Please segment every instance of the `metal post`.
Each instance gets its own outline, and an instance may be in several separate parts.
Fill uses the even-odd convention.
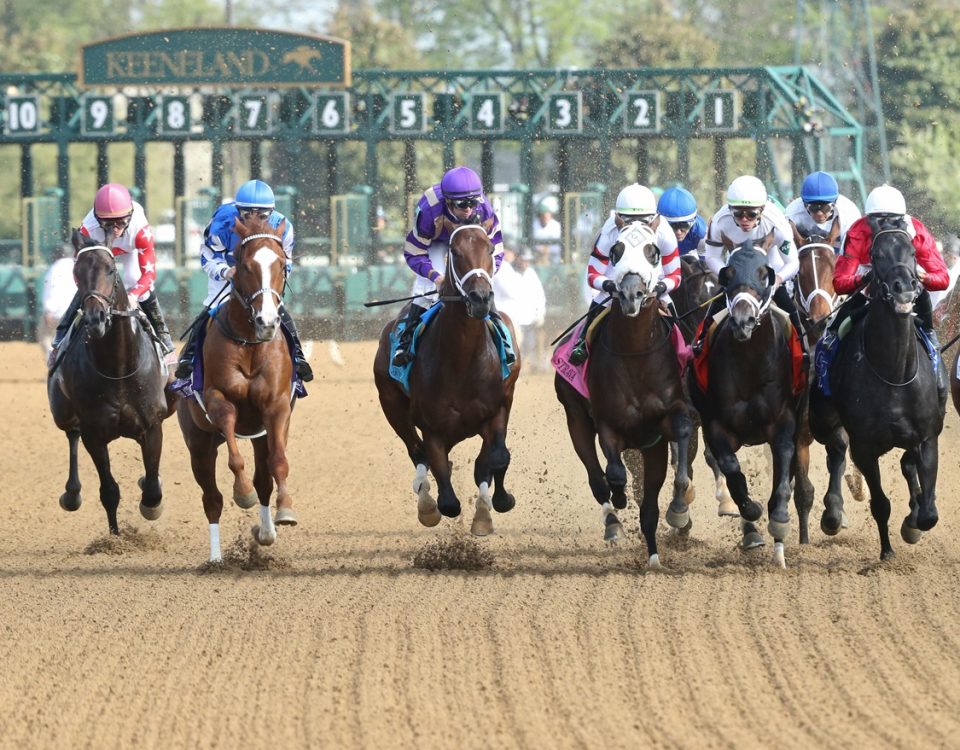
[[[174,198],[179,198],[185,196],[186,186],[185,161],[184,150],[184,142],[180,140],[173,142],[174,151],[173,172],[173,176]]]
[[[686,136],[682,135],[677,139],[677,177],[680,183],[685,185],[689,183],[689,175],[690,171],[689,158],[689,141]]]
[[[454,144],[453,140],[445,139],[443,142],[443,150],[442,154],[443,166],[443,170],[446,171],[455,166],[456,160]]]
[[[404,175],[404,189],[403,204],[404,220],[406,220],[406,211],[412,196],[416,197],[419,187],[417,183],[417,155],[414,141],[408,140],[404,142],[404,155],[403,159]]]
[[[109,182],[109,169],[108,144],[104,139],[97,142],[96,166],[97,178],[97,186],[99,187]]]
[[[373,189],[371,198],[368,202],[368,227],[376,226],[377,197],[380,191],[377,157],[377,139],[369,137],[366,143],[365,183]],[[379,232],[371,232],[371,241],[366,260],[368,264],[375,264],[379,247]]]
[[[218,200],[222,198],[223,192],[224,162],[223,164],[223,143],[218,139],[215,138],[211,140],[211,185],[216,192]]]
[[[34,179],[33,174],[33,163],[31,146],[28,142],[21,144],[21,168],[20,172],[21,186],[21,197],[25,198],[33,196],[33,183]]]
[[[140,202],[146,212],[147,210],[147,186],[146,163],[145,142],[138,138],[134,143],[134,183],[140,192]]]
[[[69,225],[69,207],[70,185],[69,154],[69,144],[64,135],[58,141],[57,166],[57,173],[58,185],[62,191],[60,210],[61,227],[61,234],[65,234],[65,230]]]
[[[535,183],[535,174],[533,154],[533,144],[532,139],[526,138],[521,142],[520,155],[520,181],[529,187]],[[529,220],[532,215],[532,193],[529,189],[522,195],[524,220],[521,226],[521,239],[523,244],[529,245],[531,240],[532,221]]]
[[[648,142],[646,138],[637,138],[636,161],[636,181],[641,184],[646,184],[649,180],[649,155]]]
[[[714,185],[714,206],[721,206],[725,201],[725,192],[728,182],[727,164],[726,143],[726,139],[721,137],[714,138],[713,147]]]
[[[571,191],[571,157],[568,139],[560,139],[557,143],[556,157],[558,170],[557,181],[559,188],[559,210],[557,218],[563,227],[567,227],[567,216],[565,210],[565,195]],[[570,262],[573,248],[564,243],[561,248],[563,262]]]
[[[481,140],[481,178],[483,187],[485,194],[492,191],[494,182],[494,164],[493,143],[488,139]]]
[[[258,140],[254,140],[250,142],[250,179],[261,179],[262,169],[262,141]]]

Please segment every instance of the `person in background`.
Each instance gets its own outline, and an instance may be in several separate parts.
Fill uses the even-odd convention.
[[[60,246],[60,257],[50,265],[44,276],[42,305],[43,315],[37,337],[45,358],[50,354],[53,334],[58,322],[63,318],[78,289],[73,275],[74,257],[74,249],[68,242]]]
[[[500,270],[494,278],[493,287],[498,310],[509,315],[514,324],[517,334],[517,346],[521,352],[525,365],[531,372],[540,370],[545,364],[543,330],[546,308],[545,292],[536,270],[531,264],[535,257],[533,252],[527,247],[519,256],[511,248],[506,248]]]
[[[556,197],[550,195],[543,198],[537,206],[537,216],[533,223],[531,237],[541,263],[562,264],[562,226],[555,217],[559,211],[559,203]]]

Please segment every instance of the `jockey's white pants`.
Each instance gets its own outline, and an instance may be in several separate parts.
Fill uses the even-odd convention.
[[[445,264],[447,249],[446,244],[438,243],[431,246],[428,252],[433,268],[441,274],[445,274]],[[435,283],[424,277],[416,275],[411,294],[416,295],[426,295],[430,292],[437,291]],[[438,294],[426,296],[418,296],[411,302],[425,310],[432,306],[438,299]]]

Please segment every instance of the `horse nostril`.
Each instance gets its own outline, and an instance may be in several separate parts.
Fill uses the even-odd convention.
[[[471,290],[468,294],[468,297],[473,304],[479,305],[484,304],[489,301],[490,297],[491,296],[489,292],[485,294],[475,290]]]
[[[747,325],[751,328],[755,327],[757,324],[757,318],[754,316],[750,316],[747,321]]]

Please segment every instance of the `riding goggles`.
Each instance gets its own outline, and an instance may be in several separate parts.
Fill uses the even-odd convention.
[[[651,225],[655,221],[659,214],[655,214],[639,215],[631,215],[619,214],[620,218],[627,224],[635,222],[639,222],[647,226]]]
[[[456,208],[461,209],[475,208],[480,202],[480,198],[465,198],[463,199],[449,200],[450,205]]]
[[[688,221],[679,221],[675,222],[668,222],[671,228],[675,231],[688,231],[692,226],[692,222]]]
[[[834,207],[834,203],[823,201],[815,201],[806,203],[805,204],[806,211],[811,214],[821,212],[828,215],[832,214]]]
[[[98,225],[105,231],[117,228],[124,230],[129,226],[132,216],[132,214],[124,217],[104,219],[97,217]]]
[[[272,212],[272,209],[256,208],[240,208],[238,211],[241,219],[246,220],[250,218],[255,217],[265,221],[269,218]]]
[[[757,220],[761,215],[762,209],[733,209],[731,212],[735,219],[744,219]]]

